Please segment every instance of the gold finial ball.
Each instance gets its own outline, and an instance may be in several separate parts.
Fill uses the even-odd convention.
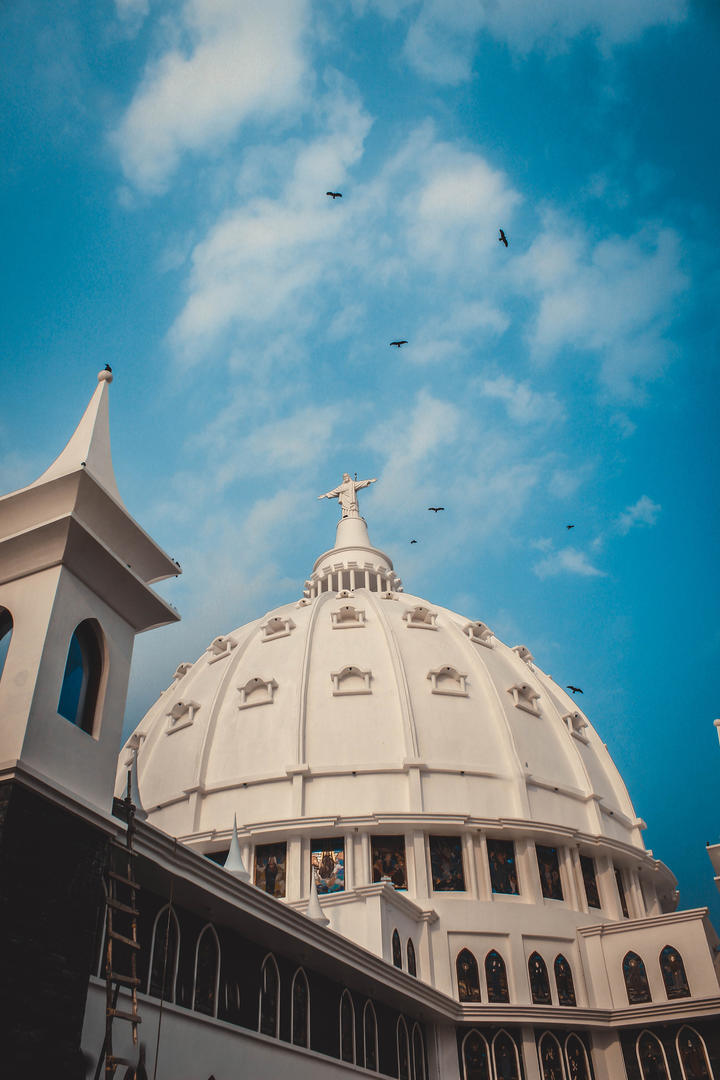
[[[107,382],[109,383],[113,381],[113,375],[111,371],[107,370],[104,370],[98,373],[97,379],[99,383],[103,382]]]

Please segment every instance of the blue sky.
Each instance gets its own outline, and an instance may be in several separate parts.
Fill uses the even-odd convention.
[[[35,478],[54,457],[77,422],[105,361],[115,369],[111,406],[116,474],[129,510],[184,567],[184,577],[161,588],[183,613],[183,623],[139,638],[128,702],[129,729],[168,682],[177,662],[199,656],[211,638],[297,596],[316,556],[333,542],[335,511],[314,497],[337,483],[344,469],[380,478],[362,503],[374,541],[390,554],[408,590],[487,622],[508,644],[525,643],[557,681],[583,687],[582,704],[613,754],[647,829],[646,844],[678,874],[683,907],[709,904],[720,923],[720,904],[703,844],[718,839],[717,631],[717,73],[720,18],[710,0],[494,0],[304,0],[59,3],[50,23],[45,5],[29,0],[1,12],[3,315],[1,326],[0,488],[6,492]],[[397,336],[410,342],[401,352],[387,346]]]

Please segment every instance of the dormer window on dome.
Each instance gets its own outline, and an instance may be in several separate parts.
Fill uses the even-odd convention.
[[[467,676],[458,672],[454,667],[447,665],[428,672],[427,679],[431,680],[431,693],[452,696],[460,696],[467,697]]]
[[[267,680],[257,676],[250,679],[242,686],[238,687],[240,695],[239,710],[267,704],[272,704],[274,699],[274,693],[278,686],[277,682],[273,679]]]
[[[237,646],[237,641],[229,636],[219,636],[213,640],[207,650],[211,654],[208,662],[212,664],[229,656],[231,651]]]
[[[167,734],[172,733],[187,727],[191,725],[200,706],[197,702],[189,700],[185,701],[179,701],[174,704],[167,714],[168,718]]]
[[[194,665],[190,662],[183,662],[178,665],[173,675],[173,680],[178,681],[184,677],[189,672]]]
[[[331,612],[331,617],[333,629],[338,629],[365,626],[366,624],[364,610],[355,608],[353,605],[345,604],[336,611]]]
[[[124,749],[128,755],[123,764],[125,768],[131,768],[135,760],[135,758],[143,742],[146,738],[146,734],[136,731],[126,743]]]
[[[517,645],[512,648],[512,651],[516,653],[519,657],[521,659],[529,665],[532,665],[534,658],[529,649],[523,645]]]
[[[439,629],[436,625],[437,613],[423,606],[417,606],[404,613],[402,617],[409,628],[420,628],[434,630]]]
[[[516,684],[508,689],[508,693],[512,695],[514,706],[535,716],[540,716],[538,704],[540,695],[527,684]]]
[[[372,693],[371,686],[372,673],[368,670],[364,671],[355,666],[346,666],[341,671],[330,673],[333,686],[333,696],[368,694]]]
[[[270,641],[289,636],[293,629],[295,629],[295,623],[291,618],[273,617],[261,626],[262,636],[262,641]]]
[[[485,646],[489,648],[493,647],[492,643],[493,631],[484,623],[480,621],[468,622],[463,629],[465,634],[474,642]]]
[[[588,727],[588,723],[579,711],[576,711],[566,714],[562,717],[563,721],[572,735],[587,744],[588,740],[584,733],[584,729]]]

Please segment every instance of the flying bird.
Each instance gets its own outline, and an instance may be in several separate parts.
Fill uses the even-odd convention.
[[[582,689],[579,688],[568,684],[567,688],[574,694],[579,693],[583,693]]]
[[[105,371],[112,373],[112,368],[107,362],[105,365]]]
[[[436,513],[442,511],[444,511],[445,507],[440,507],[430,506],[432,507],[428,507],[428,511],[432,511]]]
[[[565,526],[567,530],[570,530],[576,527],[575,526],[574,524],[569,524]]]
[[[390,346],[395,346],[399,348],[403,345],[408,343],[408,341],[403,339],[404,340],[397,340],[390,342]]]
[[[508,240],[502,228],[500,228],[499,233],[498,242],[502,242],[507,249],[508,246]]]
[[[339,197],[340,198],[342,198],[342,193],[338,192],[326,191],[326,195],[330,197],[334,200]]]
[[[408,542],[411,544],[416,544],[419,542],[415,539],[412,539]]]

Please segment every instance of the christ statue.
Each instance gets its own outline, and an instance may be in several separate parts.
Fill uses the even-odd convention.
[[[320,499],[329,498],[335,498],[339,500],[342,512],[342,518],[353,517],[360,517],[357,496],[357,491],[368,486],[376,481],[376,478],[360,481],[351,479],[349,473],[344,473],[342,483],[334,489],[318,497]]]

